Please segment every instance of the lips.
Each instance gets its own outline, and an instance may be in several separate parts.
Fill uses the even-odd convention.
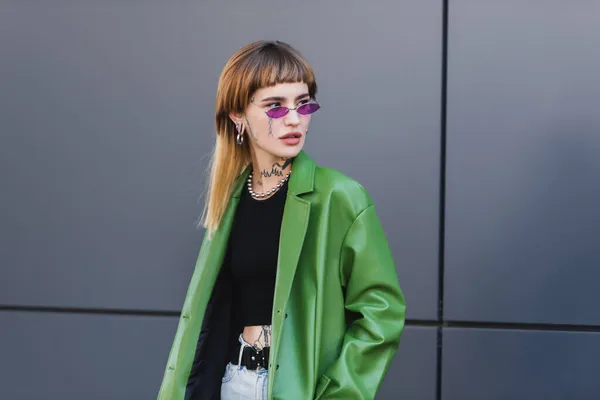
[[[283,135],[279,138],[283,143],[289,146],[293,146],[298,145],[301,141],[302,134],[299,132],[291,132],[284,135]]]
[[[299,132],[289,132],[291,133],[287,133],[281,136],[280,139],[297,138],[301,138],[302,136],[303,135]]]

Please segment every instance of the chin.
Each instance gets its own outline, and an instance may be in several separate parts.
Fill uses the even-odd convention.
[[[281,157],[290,158],[296,157],[302,149],[303,148],[302,144],[297,144],[299,145],[288,148],[284,149],[280,152],[277,155]]]

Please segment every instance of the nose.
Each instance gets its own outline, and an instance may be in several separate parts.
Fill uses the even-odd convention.
[[[299,114],[296,109],[290,109],[288,113],[284,116],[284,123],[287,125],[297,126],[300,122]]]

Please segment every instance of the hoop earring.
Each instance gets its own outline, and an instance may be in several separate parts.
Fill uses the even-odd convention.
[[[244,141],[243,132],[241,132],[241,128],[239,123],[237,123],[235,124],[236,128],[237,132],[238,132],[236,138],[236,143],[241,146],[242,145]]]

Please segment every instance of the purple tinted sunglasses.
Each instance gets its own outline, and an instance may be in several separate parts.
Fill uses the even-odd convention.
[[[280,118],[288,114],[290,110],[295,110],[301,115],[308,115],[313,113],[320,109],[320,104],[313,100],[312,100],[307,103],[298,106],[294,108],[290,108],[282,106],[271,108],[264,112],[268,117],[276,119],[276,118]]]

